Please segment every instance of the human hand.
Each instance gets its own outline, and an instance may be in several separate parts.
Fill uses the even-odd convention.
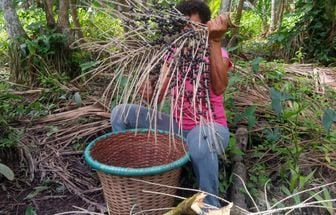
[[[224,34],[225,34],[228,28],[228,21],[227,16],[224,16],[222,15],[212,20],[208,21],[207,26],[208,26],[209,38],[210,41],[219,42]]]

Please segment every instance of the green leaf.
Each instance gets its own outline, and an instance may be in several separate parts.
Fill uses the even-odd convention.
[[[271,96],[272,102],[271,100],[272,109],[277,113],[275,114],[280,115],[282,111],[282,106],[281,101],[280,99],[276,97],[277,96],[272,94],[276,92],[272,91],[273,87],[271,90]]]
[[[117,82],[117,86],[118,84],[120,88],[124,88],[127,87],[130,80],[130,77],[128,77],[128,78],[124,76],[120,76],[119,78],[118,76]]]
[[[31,199],[38,195],[40,193],[50,188],[47,186],[39,186],[34,188],[35,190],[27,195],[24,199]]]
[[[272,129],[268,129],[263,132],[266,134],[266,139],[270,141],[274,142],[280,139],[281,137],[281,132],[279,128],[275,128],[274,131]]]
[[[309,182],[310,182],[314,175],[315,171],[316,170],[312,171],[309,175],[305,176],[300,176],[299,179],[299,189],[304,188],[305,185]]]
[[[252,129],[254,125],[255,125],[257,121],[255,116],[250,116],[247,118],[248,122],[248,128],[251,129]]]
[[[225,192],[225,188],[223,184],[221,182],[219,185],[219,190],[222,194],[223,193]]]
[[[220,7],[221,1],[219,0],[211,0],[207,2],[209,3],[208,4],[211,12],[212,12],[211,14],[213,18],[218,15],[219,9],[220,11]]]
[[[251,129],[255,124],[257,120],[256,119],[255,114],[256,110],[256,106],[251,106],[244,112],[246,113],[246,117],[248,122],[248,128]]]
[[[297,205],[301,203],[301,196],[299,195],[294,195],[293,198],[295,205]],[[293,194],[296,194],[297,192],[296,188],[295,190],[294,188]]]
[[[336,121],[336,112],[334,110],[330,109],[326,109],[324,112],[322,120],[322,124],[326,132],[329,133],[332,125],[334,121],[335,123]]]
[[[251,106],[247,108],[244,112],[239,115],[235,117],[234,122],[235,123],[236,123],[244,119],[246,119],[248,122],[248,128],[250,129],[255,125],[256,121],[255,113],[256,109],[256,106]]]
[[[283,194],[284,193],[288,196],[292,195],[291,194],[291,193],[288,189],[288,188],[283,185],[283,187],[282,185],[280,189],[282,190]]]
[[[272,87],[271,90],[271,97],[275,99],[279,99],[280,101],[284,101],[289,100],[294,98],[290,96],[283,92],[279,91]]]
[[[229,143],[229,149],[231,147],[235,147],[236,143],[236,139],[234,135],[230,134]]]
[[[329,154],[325,154],[325,160],[329,163],[331,163],[331,158],[330,160]]]
[[[329,190],[326,189],[328,188],[324,188],[323,193],[325,201],[326,200],[330,200],[328,201],[330,202],[325,202],[324,204],[329,213],[332,214],[335,212],[333,208],[333,203],[334,202],[330,201],[332,198],[330,193]]]
[[[14,178],[14,174],[12,170],[7,166],[1,163],[0,164],[0,174],[4,175],[8,180],[13,180]]]
[[[236,140],[234,135],[230,134],[229,144],[227,148],[229,152],[230,151],[232,154],[239,155],[244,155],[244,153],[240,150],[237,148],[236,144]]]
[[[49,137],[53,134],[58,132],[59,130],[60,129],[56,126],[50,125],[52,126],[46,126],[45,129],[46,127],[48,131],[46,135]]]
[[[81,70],[84,71],[88,70],[95,66],[100,62],[98,61],[91,61],[84,63],[80,64]]]
[[[273,88],[271,88],[270,92],[271,96],[272,102],[271,101],[272,108],[277,114],[278,115],[279,115],[283,112],[282,103],[280,102],[288,100],[293,99],[290,95],[289,97],[288,95]]]
[[[99,1],[93,1],[92,3],[93,5],[91,6],[97,7],[101,7],[101,5]]]
[[[290,186],[289,189],[292,193],[293,193],[296,187],[297,183],[299,180],[300,176],[299,172],[298,167],[295,167],[295,169],[291,168],[290,169],[291,174],[289,186]]]
[[[33,207],[32,206],[28,206],[25,211],[25,215],[37,215],[37,214]]]
[[[244,155],[244,152],[236,147],[232,149],[231,152],[232,154],[242,156]]]
[[[230,87],[235,85],[237,83],[241,83],[241,82],[243,79],[239,73],[231,73],[230,76],[229,81],[229,85]]]
[[[278,99],[272,99],[272,104],[271,102],[272,108],[276,113],[278,115],[280,115],[282,112],[282,105],[280,100]]]
[[[333,211],[332,201],[330,201],[332,198],[329,191],[325,188],[324,187],[323,192],[324,197],[323,199],[320,195],[316,195],[316,192],[312,192],[314,191],[309,192],[309,193],[312,197],[313,195],[316,200],[321,202],[320,204],[325,207],[326,211],[327,209],[330,214],[333,214],[334,209]],[[325,201],[328,200],[329,200],[329,202]]]
[[[300,106],[297,102],[293,102],[292,105],[293,105],[292,107],[287,109],[288,110],[284,110],[283,117],[284,119],[288,119],[293,118],[297,116],[298,116],[298,114],[302,112],[305,108],[304,106]]]
[[[27,41],[26,43],[27,45],[27,49],[28,47],[29,53],[30,55],[34,55],[35,54],[37,49],[38,49],[38,45],[37,42],[33,41]]]
[[[238,46],[233,46],[235,47],[227,48],[227,50],[229,53],[234,51],[238,49],[240,47]]]
[[[256,58],[251,62],[252,68],[253,73],[256,74],[258,71],[259,73],[260,63],[263,59],[264,58],[258,57]]]

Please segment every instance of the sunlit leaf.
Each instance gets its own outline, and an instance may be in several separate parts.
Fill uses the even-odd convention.
[[[305,108],[304,106],[300,106],[297,102],[293,102],[292,105],[292,107],[287,109],[288,110],[284,110],[284,114],[283,115],[284,119],[290,119],[290,118],[298,116]]]
[[[308,184],[312,179],[315,173],[315,170],[313,171],[306,176],[300,176],[299,179],[299,186],[300,190],[302,188],[304,188],[304,186]]]
[[[261,62],[263,58],[259,57],[256,58],[251,62],[252,68],[253,73],[256,74],[258,71],[259,73],[260,62]]]
[[[4,175],[8,180],[13,180],[14,178],[14,174],[12,170],[7,166],[1,163],[0,164],[0,174]]]
[[[217,16],[219,12],[220,8],[221,0],[210,0],[208,3],[209,6],[212,13],[211,14],[213,18]]]

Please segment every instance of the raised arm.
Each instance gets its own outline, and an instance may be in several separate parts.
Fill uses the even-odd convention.
[[[227,20],[222,16],[220,16],[215,19],[210,21],[207,23],[209,32],[209,41],[210,63],[210,76],[211,86],[213,90],[216,95],[222,95],[225,91],[228,84],[228,73],[230,62],[228,58],[223,58],[221,48],[221,39],[224,34],[227,30],[227,25],[228,27]]]

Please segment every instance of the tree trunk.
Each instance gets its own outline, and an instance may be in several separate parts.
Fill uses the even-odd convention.
[[[269,33],[273,33],[275,31],[276,27],[276,0],[272,0],[271,3],[271,17],[270,24]]]
[[[75,29],[76,34],[77,32],[78,38],[79,39],[80,39],[84,38],[83,32],[82,32],[78,16],[77,9],[77,0],[71,0],[71,5],[70,3],[71,11],[71,15],[74,23]]]
[[[220,13],[229,12],[230,12],[231,6],[231,0],[222,0],[221,2],[220,9]]]
[[[276,30],[280,29],[282,22],[283,15],[284,9],[285,0],[280,0],[278,6],[278,8],[276,16],[276,23],[275,30]]]
[[[336,19],[334,19],[332,23],[328,39],[327,41],[331,43],[332,43],[334,39],[336,36]]]
[[[53,0],[45,0],[44,3],[44,8],[43,6],[46,15],[46,19],[48,27],[52,28],[55,27],[55,19],[54,19],[52,7],[53,7]]]
[[[262,13],[263,31],[263,35],[266,36],[269,30],[268,15],[268,11],[269,9],[266,4],[266,1],[269,1],[267,0],[263,0]]]
[[[57,28],[59,32],[61,32],[66,35],[70,42],[71,40],[72,42],[72,37],[70,28],[69,17],[69,12],[68,14],[70,3],[69,5],[69,0],[60,0],[59,3],[59,11],[58,15]]]
[[[239,3],[237,9],[237,13],[235,19],[235,24],[240,25],[240,23],[242,15],[243,8],[244,2],[244,0],[239,0]]]
[[[27,35],[22,26],[17,15],[14,5],[12,0],[0,0],[3,2],[0,2],[0,7],[3,9],[7,32],[8,32],[9,38],[14,39],[17,37],[27,37]]]
[[[234,23],[239,26],[240,24],[241,19],[242,15],[243,8],[244,2],[244,0],[239,0],[239,4],[238,5],[235,19]],[[227,46],[228,48],[232,47],[236,45],[238,41],[238,38],[239,28],[234,28],[232,32],[232,37],[229,42]]]
[[[71,69],[71,51],[69,48],[70,44],[74,42],[74,37],[72,31],[70,27],[69,17],[70,1],[68,0],[59,0],[58,20],[57,21],[56,27],[57,31],[65,35],[66,39],[65,43],[62,41],[58,41],[57,49],[56,47],[55,49],[55,53],[52,59],[51,58],[51,62],[56,69],[56,71],[60,71],[64,72],[69,75],[70,78],[74,78],[75,74],[74,75],[74,70]]]
[[[245,165],[244,164],[244,159],[242,155],[237,155],[239,154],[232,153],[230,157],[231,157],[232,169],[233,177],[232,181],[232,185],[230,194],[231,200],[234,204],[244,209],[248,209],[245,198],[245,193],[242,189],[246,183],[247,181],[247,169]],[[239,127],[237,130],[235,135],[236,139],[236,149],[245,153],[248,142],[248,130],[244,127]],[[240,180],[242,179],[243,181]]]
[[[325,2],[325,6],[327,15],[329,18],[331,22],[330,30],[329,35],[327,41],[328,43],[332,43],[333,41],[336,37],[336,0],[330,0]]]

